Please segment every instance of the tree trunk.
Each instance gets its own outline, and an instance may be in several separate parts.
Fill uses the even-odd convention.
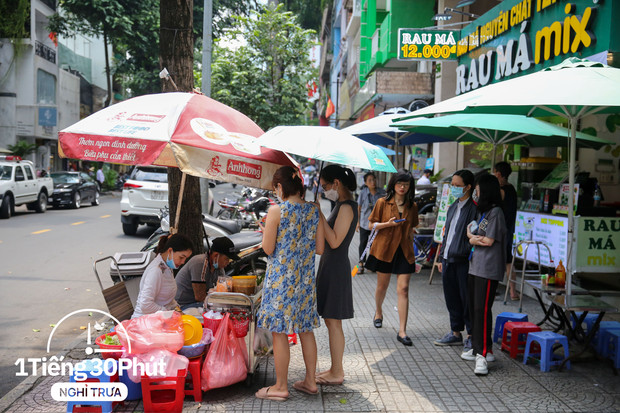
[[[104,28],[103,34],[104,46],[105,67],[107,86],[107,95],[106,99],[104,103],[104,107],[108,107],[111,102],[112,90],[112,86],[110,76],[110,66],[108,48],[108,39],[107,32]]]
[[[166,68],[181,92],[192,92],[193,88],[193,0],[160,0],[160,69]],[[179,222],[170,222],[177,228],[178,232],[186,235],[193,241],[196,253],[204,252],[199,179],[195,177],[187,175],[182,200]],[[170,218],[174,221],[176,217],[177,205],[182,174],[178,168],[168,168]],[[172,92],[177,91],[169,80],[162,80],[162,92]]]

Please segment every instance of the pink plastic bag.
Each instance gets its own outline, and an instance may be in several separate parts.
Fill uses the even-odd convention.
[[[217,388],[225,387],[244,380],[247,376],[247,371],[246,360],[243,349],[239,339],[234,335],[229,322],[229,314],[226,314],[219,327],[213,343],[212,343],[203,366],[201,374],[201,389],[205,391]]]
[[[154,378],[173,377],[177,375],[177,370],[186,370],[188,366],[189,362],[187,357],[162,349],[155,349],[145,353],[124,355],[123,357],[131,359],[131,367],[123,373],[128,375],[129,379],[135,383],[140,383],[142,374]]]
[[[122,345],[127,349],[131,348],[131,354],[136,354],[145,353],[155,349],[164,349],[176,353],[184,344],[184,329],[181,316],[177,311],[166,311],[146,315],[133,319],[123,321],[121,325],[117,325],[115,329]]]

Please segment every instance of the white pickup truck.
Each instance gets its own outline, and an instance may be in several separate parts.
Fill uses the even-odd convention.
[[[23,160],[19,157],[15,156],[0,156],[0,219],[7,219],[14,214],[15,206],[26,204],[28,209],[41,213],[45,212],[47,208],[48,196],[52,194],[53,190],[53,180],[49,177],[38,178],[35,173],[35,169],[32,162]]]

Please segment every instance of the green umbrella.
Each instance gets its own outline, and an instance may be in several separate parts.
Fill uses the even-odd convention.
[[[390,125],[408,131],[415,131],[420,133],[437,135],[460,142],[487,142],[493,145],[492,163],[495,162],[496,146],[500,144],[516,144],[534,147],[549,147],[566,146],[569,142],[570,130],[535,118],[518,115],[486,114],[472,114],[458,113],[432,118],[416,118],[397,122]],[[605,145],[614,143],[609,141],[579,132],[577,132],[577,144],[582,147],[598,149]]]
[[[363,169],[386,172],[396,172],[395,168],[387,157],[383,150],[350,134],[328,126],[277,126],[259,137],[256,142],[261,146],[273,149],[278,148],[284,152],[327,162],[358,167]]]
[[[573,187],[575,180],[576,138],[576,128],[579,120],[589,115],[620,112],[620,70],[603,64],[571,57],[558,65],[530,74],[486,86],[416,111],[415,116],[427,116],[453,112],[478,113],[515,114],[540,117],[552,115],[561,116],[569,121],[571,136],[569,156],[569,186]],[[568,261],[572,253],[573,235],[573,197],[569,197],[568,214]],[[567,293],[571,295],[571,270],[567,276]],[[397,120],[402,120],[413,117],[408,116]]]

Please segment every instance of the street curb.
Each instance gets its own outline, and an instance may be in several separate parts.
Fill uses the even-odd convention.
[[[0,412],[3,412],[10,408],[13,403],[34,388],[39,379],[47,376],[39,376],[40,368],[39,368],[36,375],[29,376],[0,399]],[[88,332],[84,331],[73,341],[66,347],[55,355],[57,358],[64,357],[76,347],[87,339]],[[106,322],[111,319],[105,316],[97,322],[99,323]]]

